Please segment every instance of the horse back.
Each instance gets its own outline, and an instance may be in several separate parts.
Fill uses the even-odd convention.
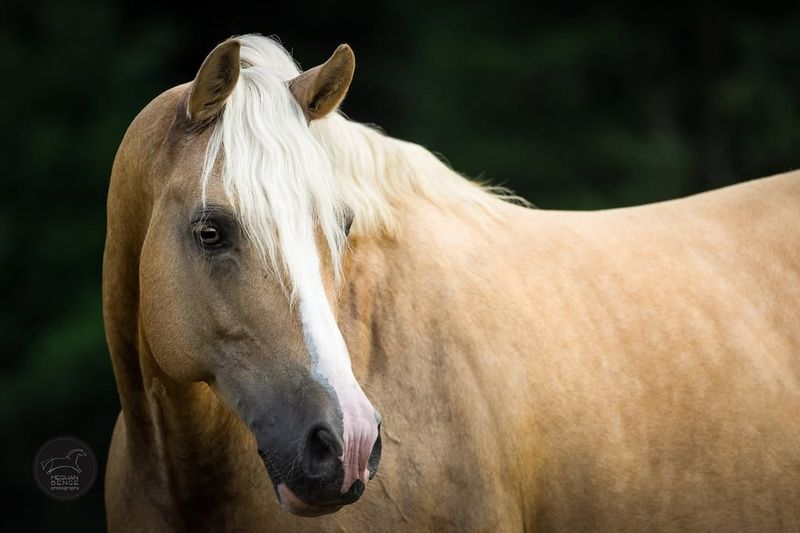
[[[535,523],[543,529],[564,530],[641,530],[772,531],[800,528],[800,334],[800,173],[789,173],[661,204],[591,213],[542,213],[530,239],[538,239],[538,249],[525,262],[539,265],[529,279],[539,303],[532,337],[537,349],[530,359],[530,389],[540,391],[534,403],[537,434],[546,435],[535,459],[537,504]]]

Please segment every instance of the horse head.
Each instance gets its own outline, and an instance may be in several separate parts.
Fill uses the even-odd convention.
[[[311,129],[336,109],[348,89],[354,70],[354,55],[347,45],[340,46],[327,62],[301,74],[280,46],[254,38],[228,39],[211,52],[185,90],[160,153],[150,172],[159,182],[140,258],[139,274],[142,329],[156,362],[169,377],[179,382],[206,382],[249,425],[281,505],[292,513],[309,515],[329,513],[357,500],[376,471],[380,455],[380,417],[353,376],[349,354],[333,313],[336,286],[350,223],[348,207],[337,197],[330,157],[312,135]]]

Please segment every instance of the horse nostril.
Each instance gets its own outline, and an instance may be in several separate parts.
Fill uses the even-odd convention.
[[[319,426],[309,432],[306,446],[304,466],[309,477],[320,478],[330,478],[336,475],[339,465],[339,459],[341,446],[338,439],[331,430],[323,426]]]
[[[309,453],[312,459],[318,461],[323,461],[328,458],[332,450],[332,437],[329,431],[323,428],[320,428],[312,431],[309,441]]]
[[[376,475],[381,456],[382,446],[380,427],[381,429],[380,422],[378,424],[378,433],[377,437],[370,454],[367,465],[370,481]]]

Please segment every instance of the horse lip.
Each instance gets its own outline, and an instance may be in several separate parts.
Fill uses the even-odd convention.
[[[349,491],[336,501],[324,503],[308,503],[300,499],[288,486],[279,474],[270,461],[268,453],[259,448],[258,453],[265,466],[277,499],[283,509],[288,512],[300,516],[313,517],[333,513],[339,510],[344,506],[354,503],[359,500],[366,488],[366,484],[360,480],[356,480]],[[368,478],[373,479],[374,473]],[[283,497],[281,491],[284,491]]]
[[[341,509],[344,505],[339,503],[320,505],[307,503],[300,499],[285,483],[280,483],[277,488],[278,500],[282,509],[287,512],[300,516],[307,517],[314,517],[323,515],[333,513]]]
[[[269,478],[273,485],[273,488],[275,492],[276,497],[280,502],[280,496],[278,492],[278,486],[281,482],[280,477],[268,457],[267,453],[259,449],[258,453],[262,460],[266,468]]]

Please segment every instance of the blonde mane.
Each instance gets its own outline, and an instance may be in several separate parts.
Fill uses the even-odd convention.
[[[314,242],[315,232],[319,231],[328,248],[338,278],[345,238],[344,221],[350,212],[354,216],[353,234],[398,236],[396,207],[415,198],[423,198],[439,206],[486,215],[497,211],[497,197],[511,198],[501,189],[492,189],[467,180],[453,171],[423,147],[389,137],[372,128],[350,121],[337,112],[307,125],[301,109],[287,88],[287,82],[301,73],[290,54],[277,41],[257,35],[241,36],[241,70],[238,82],[211,134],[201,179],[202,195],[205,203],[207,185],[221,156],[220,170],[223,187],[241,222],[244,231],[277,275],[281,276],[281,260],[292,282],[292,292],[297,287],[300,265],[307,257],[304,243]]]

